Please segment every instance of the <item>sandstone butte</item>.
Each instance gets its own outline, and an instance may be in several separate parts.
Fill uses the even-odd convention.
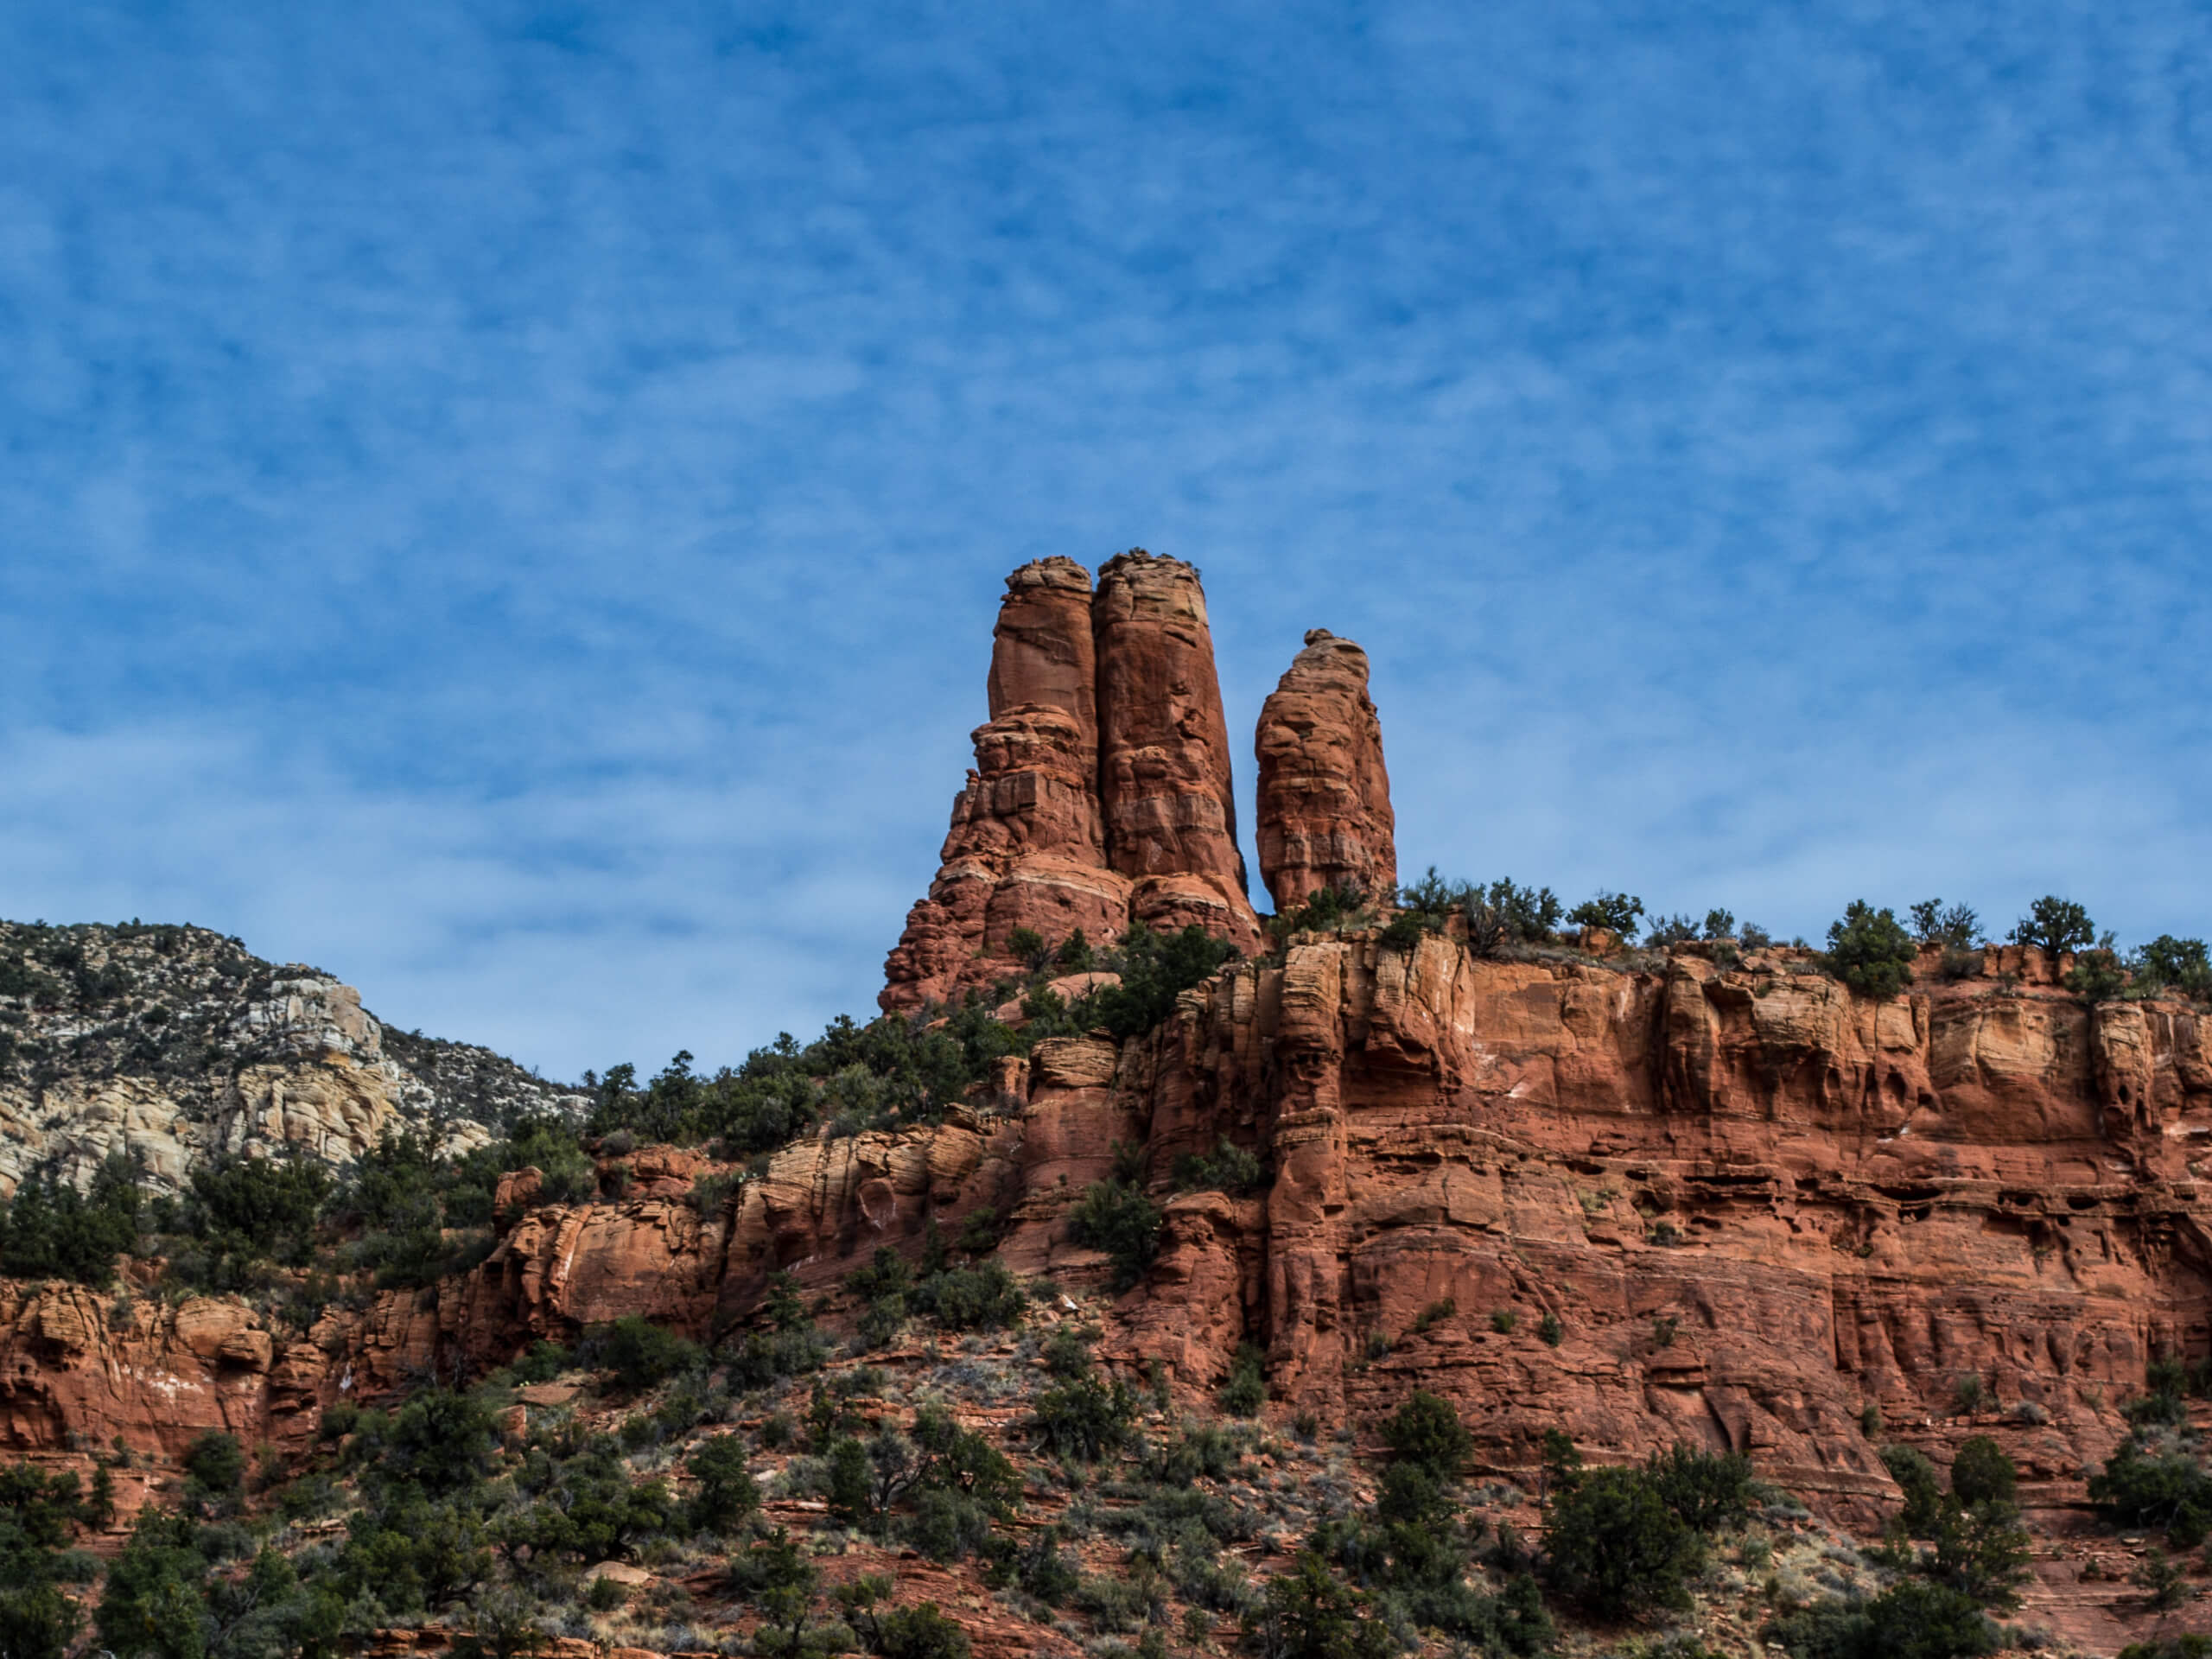
[[[1393,948],[1374,929],[1296,936],[1185,994],[1164,1025],[1117,1045],[1099,1035],[1040,1040],[982,1101],[930,1128],[792,1142],[702,1216],[689,1200],[702,1154],[641,1148],[620,1202],[546,1205],[524,1171],[502,1188],[498,1247],[476,1269],[285,1331],[234,1300],[137,1300],[119,1314],[79,1286],[0,1286],[0,1443],[56,1461],[118,1438],[168,1466],[204,1427],[302,1449],[333,1402],[391,1394],[411,1377],[505,1363],[524,1345],[634,1312],[703,1338],[747,1321],[779,1268],[822,1295],[881,1245],[907,1251],[984,1205],[1005,1220],[999,1257],[1017,1273],[1103,1287],[1106,1262],[1071,1239],[1068,1211],[1122,1141],[1138,1143],[1166,1226],[1157,1262],[1114,1306],[1098,1351],[1131,1373],[1155,1362],[1183,1397],[1204,1400],[1247,1341],[1262,1351],[1272,1414],[1309,1410],[1363,1432],[1416,1387],[1451,1399],[1477,1436],[1478,1471],[1533,1485],[1542,1432],[1566,1429],[1597,1462],[1636,1458],[1679,1440],[1750,1452],[1762,1473],[1833,1522],[1871,1531],[1899,1502],[1876,1444],[1902,1438],[1942,1462],[1967,1435],[1993,1434],[2021,1466],[2023,1502],[2046,1537],[2089,1529],[2084,1480],[2126,1433],[2120,1409],[2159,1353],[2206,1354],[2211,1267],[2212,1027],[2184,1001],[2085,1002],[2057,988],[2060,963],[2007,946],[1954,979],[1928,954],[1906,994],[1869,999],[1818,973],[1804,950],[1692,945],[1605,959],[1564,949],[1478,960],[1452,931]],[[1237,884],[1222,724],[1195,571],[1135,555],[1110,564],[1098,592],[1065,559],[1017,570],[1000,615],[986,723],[937,880],[890,962],[892,1007],[975,983],[1015,925],[1107,938],[1133,918],[1191,917],[1257,944]],[[1315,633],[1268,703],[1261,725],[1262,874],[1281,904],[1329,879],[1388,885],[1395,861],[1379,736],[1356,646]],[[1251,1196],[1175,1191],[1173,1162],[1225,1139],[1261,1156],[1273,1179]],[[2030,1605],[2074,1592],[2050,1567]],[[1955,1409],[1967,1376],[1980,1379],[1986,1409]]]

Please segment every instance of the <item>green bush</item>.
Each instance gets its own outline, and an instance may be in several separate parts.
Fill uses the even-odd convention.
[[[1258,1157],[1222,1137],[1211,1154],[1187,1154],[1178,1158],[1173,1167],[1173,1179],[1179,1189],[1185,1191],[1216,1190],[1238,1196],[1261,1186],[1266,1179],[1265,1169]]]
[[[2019,1522],[2018,1506],[2005,1499],[1984,1499],[1967,1505],[1955,1492],[1942,1502],[1932,1535],[1935,1548],[1921,1564],[1930,1576],[1982,1604],[2011,1605],[2014,1587],[2025,1578],[2031,1551],[2031,1537]]]
[[[1217,1396],[1222,1409],[1235,1417],[1256,1418],[1266,1402],[1267,1392],[1260,1351],[1248,1344],[1240,1344],[1230,1376]]]
[[[1932,1462],[1916,1448],[1904,1444],[1885,1445],[1880,1454],[1885,1465],[1904,1495],[1904,1507],[1898,1520],[1908,1536],[1921,1538],[1930,1536],[1941,1508],[1942,1490]]]
[[[1640,898],[1602,889],[1595,897],[1568,911],[1566,919],[1569,924],[1583,928],[1601,928],[1624,940],[1633,938],[1644,906]]]
[[[2086,948],[2097,941],[2094,925],[2085,908],[2076,902],[2053,895],[2047,895],[2034,901],[2028,915],[2020,918],[2009,935],[2012,944],[2039,948],[2054,964],[2060,955]]]
[[[1456,1479],[1473,1450],[1473,1438],[1448,1402],[1424,1390],[1417,1390],[1381,1427],[1381,1435],[1395,1462],[1420,1465],[1441,1483]]]
[[[1331,1572],[1325,1558],[1310,1550],[1300,1555],[1293,1571],[1269,1580],[1260,1606],[1244,1620],[1247,1631],[1267,1659],[1389,1659],[1398,1647],[1387,1625],[1375,1615],[1370,1597],[1344,1584]]]
[[[1598,1617],[1616,1619],[1689,1604],[1688,1580],[1704,1567],[1705,1551],[1702,1537],[1673,1512],[1645,1470],[1610,1466],[1582,1471],[1570,1485],[1551,1494],[1547,1510],[1548,1573],[1558,1593]]]
[[[688,1524],[693,1531],[728,1535],[760,1507],[760,1497],[750,1470],[744,1444],[736,1434],[720,1434],[702,1440],[690,1455],[685,1466],[696,1483],[685,1512]]]
[[[1842,918],[1830,925],[1826,963],[1830,972],[1856,992],[1867,996],[1887,997],[1899,994],[1910,982],[1911,965],[1917,953],[1913,940],[1889,908],[1876,911],[1862,900],[1853,900]]]
[[[948,1269],[925,1279],[909,1295],[910,1305],[933,1317],[949,1330],[999,1329],[1018,1325],[1024,1316],[1028,1298],[1014,1274],[999,1262],[990,1262],[973,1268]]]
[[[1156,1256],[1164,1217],[1160,1209],[1140,1187],[1116,1180],[1091,1183],[1070,1216],[1071,1235],[1078,1244],[1106,1253],[1113,1261],[1116,1289],[1126,1289],[1138,1283]]]
[[[10,1199],[0,1201],[0,1275],[27,1280],[64,1278],[99,1287],[113,1280],[115,1260],[136,1249],[141,1229],[141,1164],[129,1154],[115,1154],[104,1160],[83,1194],[51,1168],[25,1176]]]
[[[1342,883],[1317,889],[1299,904],[1268,920],[1268,931],[1277,951],[1286,947],[1292,935],[1300,932],[1334,933],[1370,925],[1375,915],[1367,893],[1355,883]]]
[[[2075,965],[2063,975],[2062,982],[2066,989],[2092,1003],[2112,1001],[2121,997],[2130,988],[2130,979],[2117,954],[2110,949],[2085,950],[2077,956]]]
[[[2137,1438],[2122,1443],[2101,1473],[2088,1481],[2088,1496],[2116,1526],[2155,1528],[2167,1531],[2171,1541],[2186,1548],[2201,1541],[2212,1520],[2212,1482],[2193,1457],[2180,1449],[2148,1452]]]
[[[1091,1000],[1093,1020],[1119,1039],[1147,1033],[1166,1019],[1182,992],[1208,980],[1238,954],[1234,947],[1193,924],[1175,934],[1156,934],[1140,923],[1126,931],[1116,948],[1120,983],[1102,988]]]
[[[2212,963],[2204,940],[2163,935],[2138,949],[2131,963],[2136,980],[2147,993],[2171,989],[2199,1000],[2212,995]]]
[[[1980,925],[1975,910],[1964,904],[1944,905],[1939,897],[1915,903],[1910,908],[1914,936],[1919,945],[1960,950],[1972,950],[1980,939]]]
[[[1712,1453],[1678,1442],[1669,1452],[1653,1454],[1644,1467],[1662,1503],[1683,1522],[1704,1535],[1741,1525],[1748,1519],[1755,1487],[1750,1457],[1738,1451]]]
[[[187,1497],[204,1508],[224,1511],[232,1509],[241,1496],[247,1460],[245,1452],[235,1437],[221,1431],[207,1431],[194,1438],[181,1459],[188,1477]]]
[[[2017,1493],[2017,1467],[1992,1436],[1974,1435],[1962,1442],[1954,1458],[1951,1471],[1951,1490],[1962,1504],[1971,1505],[1986,1501],[2013,1502]]]
[[[618,1387],[632,1393],[646,1389],[680,1373],[697,1369],[704,1357],[698,1344],[652,1323],[642,1315],[628,1314],[588,1334],[582,1345],[583,1357],[594,1366],[611,1372]]]
[[[1136,1415],[1135,1399],[1118,1379],[1110,1382],[1086,1374],[1041,1392],[1034,1403],[1032,1427],[1039,1445],[1051,1455],[1094,1462],[1126,1444]]]
[[[1906,1579],[1867,1602],[1829,1600],[1779,1617],[1762,1630],[1762,1640],[1784,1648],[1796,1659],[1972,1659],[1997,1651],[2003,1644],[2001,1634],[1968,1596],[1923,1580]]]
[[[874,1636],[873,1649],[885,1659],[969,1659],[970,1641],[959,1624],[943,1615],[936,1603],[925,1601],[912,1607],[891,1610],[881,1616]]]

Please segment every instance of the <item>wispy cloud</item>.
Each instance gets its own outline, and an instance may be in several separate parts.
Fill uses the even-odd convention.
[[[556,1071],[689,1047],[712,1059],[872,998],[880,953],[926,880],[976,720],[996,576],[1023,557],[1147,544],[1205,567],[1234,724],[1244,728],[1307,626],[1352,633],[1375,655],[1408,861],[1710,904],[1812,933],[1851,896],[1958,895],[2002,918],[2046,887],[2069,887],[2122,931],[2209,932],[2206,523],[2212,522],[2212,24],[2196,7],[1966,9],[1564,4],[1533,8],[799,9],[731,18],[709,7],[12,8],[0,23],[0,911],[33,916],[187,915],[348,975],[389,1018],[502,1043]]]

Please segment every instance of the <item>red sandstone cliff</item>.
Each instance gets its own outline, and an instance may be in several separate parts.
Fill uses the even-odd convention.
[[[1655,972],[1574,961],[1482,962],[1443,938],[1395,951],[1372,938],[1309,938],[1190,994],[1167,1027],[1124,1045],[1057,1039],[1007,1078],[1020,1109],[930,1129],[794,1143],[703,1220],[684,1201],[696,1156],[641,1152],[626,1202],[531,1211],[479,1270],[288,1336],[226,1302],[142,1309],[118,1325],[82,1290],[17,1288],[0,1308],[0,1416],[13,1449],[58,1452],[72,1433],[166,1453],[217,1421],[285,1444],[306,1433],[315,1407],[461,1360],[494,1364],[529,1341],[638,1311],[704,1336],[747,1315],[777,1268],[823,1292],[882,1243],[907,1248],[985,1204],[1009,1223],[1000,1255],[1017,1272],[1096,1280],[1103,1264],[1068,1240],[1065,1213],[1121,1140],[1143,1137],[1168,1226],[1159,1263],[1120,1304],[1104,1351],[1128,1363],[1160,1359],[1181,1387],[1211,1389],[1243,1339],[1262,1345],[1275,1400],[1365,1423],[1419,1385],[1453,1398],[1493,1470],[1526,1472],[1542,1428],[1561,1426],[1595,1452],[1633,1455],[1681,1438],[1750,1449],[1770,1476],[1837,1516],[1865,1520],[1891,1489],[1859,1418],[1873,1402],[1894,1434],[1933,1446],[1993,1432],[2021,1463],[2034,1503],[2079,1504],[2082,1470],[2107,1454],[2149,1357],[2207,1349],[2212,1255],[2198,1169],[2212,1143],[2212,1043],[2194,1008],[2162,1003],[2100,1006],[1981,977],[1869,1001],[1778,952],[1725,968],[1687,948]],[[1226,1136],[1262,1154],[1274,1179],[1256,1197],[1174,1192],[1164,1177],[1177,1155]],[[1961,1376],[1980,1376],[1995,1404],[1978,1420],[1948,1414]],[[1419,1314],[1448,1298],[1454,1311],[1417,1331]]]

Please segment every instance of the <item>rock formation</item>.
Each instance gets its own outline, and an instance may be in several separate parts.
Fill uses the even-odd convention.
[[[1007,942],[1021,928],[1057,945],[1079,929],[1092,944],[1108,944],[1135,920],[1162,930],[1196,923],[1249,950],[1259,939],[1236,840],[1229,747],[1198,573],[1189,564],[1136,551],[1108,562],[1095,595],[1084,567],[1063,557],[1037,561],[1012,573],[1001,601],[988,683],[989,721],[972,734],[977,762],[958,798],[929,895],[913,907],[887,964],[883,1007],[906,1011],[1020,974]]]
[[[129,1147],[143,1157],[155,1188],[175,1191],[198,1163],[214,1156],[298,1150],[336,1166],[352,1160],[388,1132],[441,1128],[454,1150],[485,1143],[505,1113],[579,1108],[581,1099],[485,1050],[389,1030],[362,1007],[358,991],[307,965],[275,965],[251,956],[236,941],[197,927],[83,925],[64,928],[0,922],[0,1198],[10,1193],[28,1172],[46,1166],[81,1185],[107,1154]]]
[[[1316,628],[1263,706],[1255,740],[1259,772],[1257,833],[1262,877],[1279,912],[1289,911],[1317,890],[1347,884],[1389,899],[1396,891],[1395,830],[1377,714],[1368,693],[1369,665],[1365,653],[1354,643]]]
[[[1138,883],[1132,906],[1136,918],[1160,930],[1198,923],[1249,950],[1258,940],[1247,893],[1245,866],[1236,844],[1230,753],[1203,592],[1194,567],[1136,550],[1120,556],[1103,567],[1094,614],[1101,690],[1100,786],[1111,865]]]

